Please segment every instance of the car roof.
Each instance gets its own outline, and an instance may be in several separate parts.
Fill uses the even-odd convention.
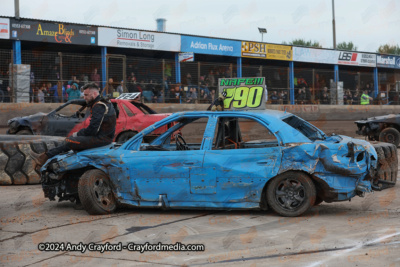
[[[227,116],[248,115],[253,115],[257,117],[262,117],[268,120],[268,121],[281,120],[285,118],[293,115],[293,114],[276,110],[264,109],[266,110],[239,110],[217,111],[189,111],[174,113],[176,114],[180,114],[186,116],[192,116],[190,115],[197,116],[205,115],[208,116],[212,115],[215,116]]]

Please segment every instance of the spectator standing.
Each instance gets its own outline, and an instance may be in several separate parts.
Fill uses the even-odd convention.
[[[81,93],[79,89],[78,90],[78,85],[77,83],[73,83],[71,86],[71,88],[67,89],[68,99],[68,101],[76,99],[80,99]]]
[[[152,84],[152,96],[153,94],[152,101],[154,103],[160,103],[159,100],[161,97],[161,91],[159,87],[160,86],[157,86]]]
[[[297,104],[305,104],[306,96],[305,90],[304,92],[303,89],[298,89],[297,99],[295,100],[297,100]]]
[[[117,98],[118,97],[123,93],[124,89],[124,81],[122,80],[120,85],[117,88],[115,92],[113,92],[113,97]]]
[[[101,80],[99,72],[98,74],[98,70],[99,69],[95,68],[92,73],[90,78],[91,80],[91,82],[93,82],[98,86],[100,86],[100,80]]]
[[[288,104],[288,93],[285,89],[281,94],[282,103],[284,104]]]
[[[324,95],[327,95],[329,100],[330,96],[330,92],[329,92],[327,87],[323,87],[323,90],[321,92],[319,98],[321,102],[322,98],[324,98]]]
[[[163,81],[163,90],[165,91],[168,96],[169,94],[170,86],[170,82],[168,76],[164,76]]]
[[[330,104],[330,98],[328,93],[323,93],[320,99],[320,103],[323,104]]]
[[[195,88],[193,87],[191,87],[189,91],[186,95],[186,103],[195,103],[197,100],[197,93]]]
[[[215,89],[212,89],[210,95],[210,99],[211,103],[214,103],[215,99],[216,99],[215,94]]]
[[[49,93],[51,98],[51,102],[54,103],[58,103],[59,101],[58,87],[57,83],[53,86],[51,86],[51,83],[49,83],[50,85]]]
[[[363,94],[361,95],[360,102],[361,105],[368,105],[370,104],[370,100],[373,100],[373,98],[368,95],[368,90],[364,90]]]
[[[175,87],[175,94],[174,98],[175,102],[173,103],[180,103],[181,99],[181,86],[177,85]]]
[[[58,67],[59,66],[55,65],[52,70],[51,73],[50,80],[51,82],[55,82],[59,80],[60,80],[60,73],[58,69]]]
[[[344,104],[346,104],[351,105],[353,101],[352,95],[350,91],[350,89],[347,89],[345,92],[345,93],[343,97]]]
[[[106,95],[112,94],[115,90],[113,86],[113,78],[109,78],[108,81],[108,83],[107,84],[103,90],[103,92],[104,90]]]
[[[214,87],[215,85],[215,78],[213,70],[210,70],[208,77],[208,79],[210,87]]]
[[[357,87],[352,97],[352,104],[359,105],[360,103],[360,94],[358,89]]]
[[[278,96],[277,91],[273,91],[270,97],[272,105],[273,104],[278,104],[280,99],[281,99],[279,95]]]
[[[192,77],[190,73],[187,73],[186,78],[186,83],[188,86],[192,85]]]
[[[176,103],[175,100],[175,88],[173,87],[171,87],[168,97],[166,98],[166,102],[171,103]]]
[[[44,97],[45,95],[43,91],[43,87],[41,87],[40,89],[39,87],[38,94],[38,102],[41,103],[45,103]]]
[[[209,94],[203,89],[200,89],[199,102],[200,103],[211,103]]]

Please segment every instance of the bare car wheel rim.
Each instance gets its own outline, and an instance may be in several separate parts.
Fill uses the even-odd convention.
[[[97,201],[99,205],[106,209],[113,205],[114,201],[113,202],[113,197],[110,186],[109,185],[106,181],[101,178],[95,178],[95,179],[93,187],[93,194]]]
[[[276,188],[275,193],[275,197],[276,201],[283,209],[288,210],[295,210],[301,206],[305,200],[305,190],[302,184],[298,180],[292,179],[285,179],[284,181],[280,182]]]
[[[395,139],[394,135],[389,133],[388,132],[385,136],[386,141],[385,139],[385,141],[389,143],[394,143]]]

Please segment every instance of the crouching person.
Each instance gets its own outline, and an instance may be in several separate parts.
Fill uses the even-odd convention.
[[[100,96],[99,87],[94,83],[90,83],[84,86],[83,85],[84,98],[90,111],[90,123],[88,127],[76,132],[71,136],[66,138],[62,145],[54,148],[44,153],[39,154],[31,152],[31,156],[40,167],[50,158],[62,153],[68,152],[69,150],[80,151],[87,149],[104,146],[112,143],[114,137],[116,124],[116,111],[115,111],[112,103]]]

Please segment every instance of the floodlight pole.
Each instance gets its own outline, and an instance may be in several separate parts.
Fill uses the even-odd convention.
[[[19,0],[14,0],[15,14],[15,18],[18,19],[19,19],[20,14],[19,9]]]
[[[332,12],[333,20],[332,18],[333,32],[333,49],[336,49],[336,37],[335,22],[335,15],[334,0],[332,0]]]

